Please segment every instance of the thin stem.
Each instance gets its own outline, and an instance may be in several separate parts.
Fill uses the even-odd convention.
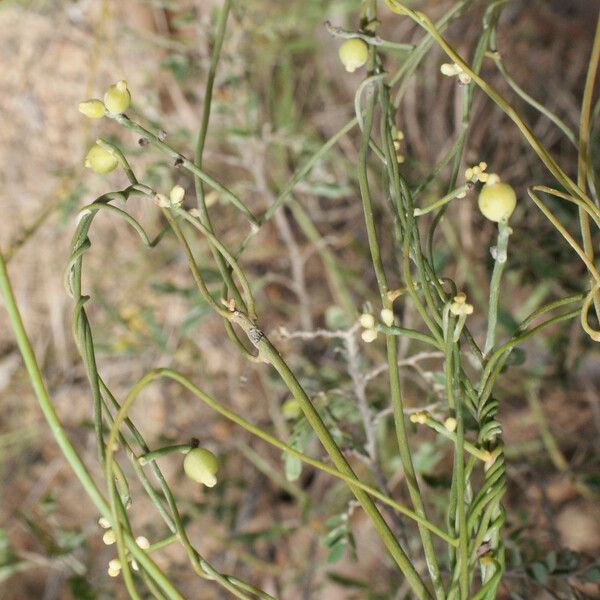
[[[498,223],[498,240],[495,248],[494,265],[490,285],[490,289],[487,333],[483,351],[485,357],[491,351],[495,344],[498,313],[498,305],[500,293],[500,285],[503,272],[507,262],[507,254],[508,242],[511,231],[507,221],[504,220]]]
[[[3,256],[0,252],[0,290],[3,296],[11,324],[33,388],[44,416],[61,451],[88,495],[102,516],[110,520],[112,516],[108,503],[99,490],[77,452],[71,443],[55,411],[51,401],[42,375],[26,332],[13,292]],[[129,550],[137,561],[144,569],[172,600],[184,600],[183,596],[179,593],[168,578],[137,544],[131,537],[127,535],[126,542]]]
[[[590,117],[596,76],[600,59],[600,13],[599,13],[592,50],[587,73],[583,97],[579,132],[578,161],[578,167],[577,182],[580,188],[585,192],[588,172],[588,153],[590,133]],[[591,262],[594,262],[594,248],[588,215],[580,206],[579,211],[579,219],[584,251]],[[600,296],[594,292],[593,299],[596,315],[600,321]]]

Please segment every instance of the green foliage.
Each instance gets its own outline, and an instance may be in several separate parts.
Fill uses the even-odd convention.
[[[72,331],[89,381],[96,449],[105,487],[100,491],[56,416],[14,298],[4,262],[0,255],[0,282],[13,327],[43,412],[64,454],[115,537],[123,584],[134,600],[150,593],[160,598],[182,600],[175,583],[135,538],[130,481],[136,476],[163,522],[154,530],[156,549],[180,541],[194,573],[239,598],[272,596],[237,576],[223,574],[193,545],[189,514],[212,515],[228,530],[223,543],[253,546],[282,540],[298,528],[275,523],[249,531],[236,531],[235,522],[242,512],[231,498],[244,489],[243,475],[220,478],[213,495],[201,502],[184,499],[157,462],[198,444],[185,439],[153,451],[130,414],[133,404],[143,402],[143,390],[158,379],[169,379],[229,421],[279,450],[283,465],[253,458],[263,475],[297,499],[305,498],[302,476],[305,463],[341,481],[356,498],[345,511],[328,519],[322,540],[328,566],[362,556],[351,527],[351,512],[359,505],[388,555],[387,561],[416,598],[495,598],[507,564],[544,589],[560,577],[575,576],[592,583],[600,578],[598,561],[582,567],[582,556],[567,550],[545,552],[525,547],[520,528],[505,536],[506,459],[499,414],[502,378],[527,365],[528,356],[519,345],[544,330],[577,317],[593,342],[600,336],[588,318],[599,298],[600,277],[594,263],[591,226],[600,224],[591,157],[586,154],[594,82],[585,85],[579,140],[547,109],[538,107],[505,72],[495,42],[504,2],[488,3],[482,21],[470,0],[460,0],[436,23],[400,0],[386,0],[380,11],[388,17],[410,19],[423,37],[415,46],[380,38],[375,2],[363,2],[356,32],[331,27],[332,36],[361,39],[370,49],[362,83],[356,85],[355,117],[323,143],[313,131],[303,131],[304,115],[322,102],[319,74],[298,68],[324,46],[305,33],[319,24],[329,3],[317,0],[289,5],[266,2],[256,15],[245,2],[233,5],[233,18],[255,20],[245,47],[255,72],[229,74],[225,84],[230,100],[218,102],[213,89],[233,3],[227,0],[214,16],[212,50],[198,132],[175,131],[167,140],[156,124],[144,125],[136,115],[108,114],[107,118],[145,142],[129,150],[117,134],[98,143],[113,168],[117,163],[129,181],[125,188],[102,195],[79,210],[66,271],[66,289],[73,300]],[[125,222],[145,248],[166,247],[147,288],[167,306],[174,297],[189,303],[176,332],[192,340],[211,317],[221,320],[231,343],[275,392],[292,398],[302,412],[257,426],[196,386],[189,377],[171,368],[153,368],[137,380],[123,398],[113,396],[101,352],[132,354],[154,348],[173,359],[158,309],[136,297],[136,315],[126,319],[92,283],[91,297],[103,310],[104,322],[130,337],[113,345],[113,330],[106,325],[98,336],[89,314],[86,267],[94,219],[102,212]],[[473,284],[465,267],[446,219],[459,199],[488,178],[482,162],[460,174],[467,153],[474,95],[482,92],[513,121],[530,148],[553,177],[551,186],[529,185],[529,197],[548,220],[547,231],[568,241],[551,255],[526,253],[514,262],[511,237],[519,227],[519,212],[499,218],[497,234],[485,247],[489,290]],[[269,274],[249,267],[248,251],[278,212],[281,238],[288,238],[293,281],[287,286],[300,304],[312,301],[296,265],[304,261],[290,241],[288,216],[315,248],[329,289],[310,288],[327,304],[321,315],[328,329],[297,333],[311,345],[295,365],[270,339],[278,304],[269,302]],[[396,126],[410,79],[434,42],[452,62],[442,72],[456,79],[463,129],[456,134],[445,157],[417,182],[413,156],[404,162],[402,138]],[[578,146],[579,177],[574,181],[535,136],[515,108],[482,77],[485,58],[493,60],[509,86]],[[330,250],[319,228],[324,226],[294,196],[311,196],[317,205],[351,210],[359,193],[365,228],[359,235],[334,224],[333,232],[353,239],[343,250],[346,264]],[[539,284],[520,315],[504,306],[503,289],[519,280],[511,271],[517,264],[523,283],[556,277],[556,262],[570,272],[570,251],[577,252],[587,275],[558,273],[576,293],[545,303],[553,288]],[[51,520],[52,499],[43,518],[22,517],[30,533],[48,556],[65,556],[82,547],[86,538],[79,528],[60,528]],[[216,111],[226,122],[218,142],[237,150],[237,163],[254,181],[230,185],[227,169],[206,168],[203,159],[211,117]],[[457,17],[467,13],[481,25],[471,58],[466,63],[443,33]],[[192,52],[170,52],[159,65],[182,84],[199,75]],[[357,578],[329,572],[329,580],[369,599],[390,597],[394,583],[381,592]],[[0,580],[30,567],[0,536]],[[164,227],[152,237],[129,210],[129,201],[137,197]],[[419,383],[416,407],[407,426],[404,369],[411,369]],[[194,183],[195,199],[174,200],[167,188],[184,176]],[[173,283],[167,272],[177,257],[185,257],[192,285]],[[81,599],[97,597],[84,575],[69,577],[71,593]],[[69,217],[87,189],[77,186],[62,204],[62,219]],[[195,12],[183,10],[170,22],[175,31],[194,23]],[[140,178],[129,158],[156,152]],[[388,486],[400,471],[404,504],[391,498]],[[471,314],[487,313],[485,338],[480,341]],[[362,305],[368,306],[374,321],[360,329],[356,318]],[[344,156],[334,155],[332,147],[355,128]],[[600,49],[600,27],[589,71],[596,72]],[[281,314],[290,318],[296,310],[282,293]],[[583,249],[568,232],[578,225],[584,241]],[[412,523],[410,556],[404,539],[409,519]],[[370,268],[359,284],[355,274],[367,261]],[[426,353],[436,366],[421,367],[421,355]],[[425,193],[434,188],[441,198],[430,202]],[[191,136],[196,140],[193,159],[187,157]],[[175,9],[175,3],[156,0],[157,7]],[[227,215],[230,232],[214,215]],[[546,446],[552,446],[552,433],[544,429]],[[256,208],[256,189],[266,203]],[[384,519],[381,506],[397,512]],[[208,201],[210,194],[219,198],[215,209]],[[589,476],[583,481],[591,490],[596,482]],[[334,5],[349,10],[351,2]]]
[[[356,559],[356,546],[350,523],[351,509],[329,518],[325,524],[328,530],[327,534],[323,536],[321,542],[328,550],[328,554],[326,560],[328,564],[334,564],[338,562],[348,550],[355,561]]]

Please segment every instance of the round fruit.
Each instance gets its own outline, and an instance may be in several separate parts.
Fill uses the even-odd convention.
[[[347,72],[353,72],[365,64],[368,59],[368,46],[364,41],[358,38],[351,38],[342,43],[339,49],[339,57]]]
[[[118,161],[115,156],[97,144],[91,147],[85,159],[85,166],[100,174],[104,174],[113,171],[118,165]]]
[[[185,457],[183,465],[185,473],[192,480],[210,487],[216,486],[217,481],[216,475],[218,468],[218,463],[214,454],[208,450],[203,448],[194,448],[188,452]]]
[[[87,117],[91,119],[99,119],[103,117],[106,113],[106,109],[104,104],[101,100],[95,99],[84,101],[79,103],[79,111]]]
[[[495,222],[497,222],[508,219],[513,212],[516,206],[516,195],[514,189],[508,184],[500,182],[491,184],[485,184],[481,190],[478,201],[479,209],[485,217]]]
[[[104,103],[108,111],[113,114],[120,114],[125,112],[130,105],[131,101],[131,97],[126,81],[122,80],[117,83],[109,87],[104,98]]]

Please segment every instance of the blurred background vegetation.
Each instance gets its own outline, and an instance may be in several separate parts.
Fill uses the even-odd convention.
[[[94,473],[95,457],[88,384],[70,335],[71,304],[61,281],[77,209],[107,190],[123,187],[124,175],[119,170],[103,179],[83,169],[82,156],[100,132],[76,110],[79,100],[97,95],[117,79],[127,79],[139,118],[165,130],[172,145],[191,156],[220,0],[5,0],[0,5],[0,36],[4,66],[0,71],[0,243],[9,256],[17,297],[58,411],[76,445]],[[281,454],[250,438],[167,382],[148,389],[132,416],[154,446],[200,439],[222,462],[220,484],[208,492],[183,479],[180,459],[164,460],[164,471],[188,517],[191,536],[212,562],[281,598],[403,598],[403,583],[383,557],[379,542],[343,484],[288,460],[282,468]],[[503,598],[599,598],[600,504],[600,370],[599,353],[575,321],[549,329],[523,347],[498,385],[508,462],[507,526],[508,572],[500,591]],[[358,0],[248,0],[234,3],[217,78],[205,167],[244,199],[256,215],[267,207],[297,167],[355,114],[352,100],[362,75],[345,73],[337,58],[338,41],[327,32],[324,21],[351,29],[357,27]],[[358,145],[355,131],[340,141],[297,188],[292,201],[255,238],[242,259],[265,320],[265,331],[277,341],[359,470],[363,439],[356,408],[357,374],[368,374],[385,361],[375,348],[362,346],[353,359],[340,340],[291,338],[286,332],[350,327],[347,308],[376,300],[354,168]],[[319,449],[301,417],[281,408],[289,396],[267,370],[250,368],[226,340],[221,323],[192,287],[184,257],[171,239],[148,254],[124,227],[105,216],[96,221],[85,283],[96,298],[89,311],[99,346],[98,361],[113,390],[122,393],[152,365],[177,366],[222,402],[310,454]],[[120,581],[107,578],[106,568],[115,551],[103,545],[97,516],[49,435],[30,388],[4,312],[0,315],[0,599],[125,598]],[[506,117],[476,92],[464,166],[484,160],[514,186],[519,195],[501,304],[501,333],[511,333],[519,320],[546,300],[580,291],[584,268],[526,196],[525,187],[548,177]],[[593,0],[509,0],[498,29],[498,46],[511,77],[576,130],[579,106],[598,6]],[[458,126],[455,110],[460,97],[452,80],[439,75],[442,54],[434,47],[408,85],[397,121],[404,133],[405,175],[416,186],[450,146]],[[492,225],[480,215],[471,199],[453,204],[442,225],[439,264],[447,267],[475,304],[472,332],[484,335],[485,300],[491,266]],[[432,513],[441,515],[451,461],[450,445],[415,428],[410,439]],[[165,191],[177,182],[192,191],[192,180],[126,132],[110,129],[147,183]],[[419,408],[434,403],[440,384],[440,361],[408,352],[403,370],[408,405]],[[534,131],[571,172],[576,171],[576,152],[558,130],[516,98],[489,59],[482,71],[520,108]],[[195,580],[180,549],[172,548],[160,562],[188,598],[219,598],[223,592]],[[385,417],[376,431],[387,481],[395,498],[407,496]],[[239,217],[212,193],[212,220],[222,240],[233,248],[247,233]],[[447,34],[468,57],[480,31],[484,3],[478,2]],[[412,23],[386,12],[381,25],[383,38],[412,44],[422,36]],[[156,517],[134,493],[135,525],[158,535]],[[161,228],[161,214],[138,203],[130,209],[151,232]],[[195,249],[207,281],[218,282],[207,246],[201,240]],[[421,0],[411,3],[436,18],[452,5],[452,0]],[[386,412],[385,387],[375,380],[367,386],[371,407]],[[576,208],[547,199],[564,224],[576,229]],[[335,262],[350,292],[345,297],[327,276],[323,263]],[[427,204],[444,189],[444,170],[419,202]],[[413,523],[395,524],[411,546]],[[388,68],[402,63],[402,52],[391,53]],[[391,233],[382,241],[393,264]],[[574,475],[587,486],[584,495],[571,483]],[[600,138],[596,129],[591,141],[600,156]],[[377,218],[389,218],[380,202]],[[403,323],[415,319],[407,307]]]

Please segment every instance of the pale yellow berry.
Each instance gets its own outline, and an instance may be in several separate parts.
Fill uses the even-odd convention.
[[[385,308],[386,309],[382,309],[380,315],[382,320],[384,324],[390,327],[394,324],[394,315],[393,310]]]
[[[360,317],[359,321],[361,326],[366,329],[373,329],[375,325],[375,319],[373,315],[369,313],[363,313]]]
[[[108,520],[104,517],[100,517],[98,521],[99,526],[104,529],[108,529],[110,528],[110,524]]]
[[[347,72],[353,72],[364,65],[368,59],[368,46],[364,41],[358,38],[351,38],[342,43],[338,51],[340,59]]]
[[[117,570],[117,571],[121,569],[121,563],[119,559],[111,559],[109,562],[109,569]]]
[[[498,182],[492,184],[488,183],[484,185],[479,195],[478,205],[480,210],[485,217],[492,221],[497,222],[508,219],[515,209],[517,198],[514,190],[509,184]]]
[[[185,195],[185,190],[181,185],[176,185],[171,189],[169,197],[172,204],[176,206],[181,204]]]
[[[374,329],[365,329],[361,334],[361,336],[362,340],[366,343],[370,343],[374,341],[377,337],[377,331]]]
[[[194,448],[188,452],[184,460],[183,468],[186,474],[189,478],[208,487],[214,487],[217,482],[216,474],[218,469],[218,463],[214,454],[205,448]]]
[[[116,114],[120,114],[124,112],[129,108],[131,101],[131,96],[126,81],[122,80],[117,83],[109,87],[104,97],[104,103],[109,113]]]
[[[100,174],[105,174],[114,170],[118,165],[118,159],[108,151],[97,144],[96,144],[90,148],[84,162],[85,166]]]
[[[102,539],[104,544],[109,545],[113,545],[116,541],[116,537],[114,532],[112,529],[108,529],[104,534]]]
[[[87,117],[91,119],[99,119],[103,117],[106,113],[106,108],[104,104],[101,100],[97,99],[91,99],[89,100],[80,102],[78,107],[79,111]]]
[[[146,537],[142,536],[138,536],[135,541],[136,541],[136,543],[141,549],[146,550],[150,547],[150,543],[148,539]]]
[[[457,422],[455,418],[453,417],[448,417],[444,422],[444,426],[448,431],[453,432],[456,430],[457,426]]]
[[[119,576],[121,569],[113,569],[109,567],[107,572],[109,576],[114,578]]]

